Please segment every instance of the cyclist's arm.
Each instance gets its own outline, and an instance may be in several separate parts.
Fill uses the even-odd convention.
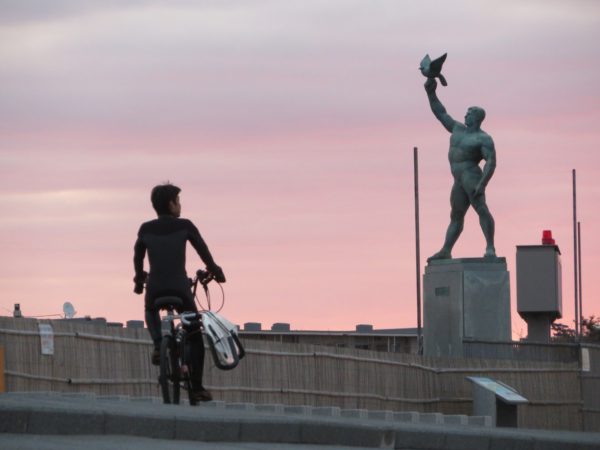
[[[134,249],[134,256],[133,260],[134,266],[135,276],[134,280],[143,280],[145,274],[143,268],[143,264],[146,252],[146,245],[141,236],[141,229],[135,242]]]
[[[188,239],[202,260],[206,265],[207,269],[212,273],[219,282],[225,282],[225,277],[221,268],[215,262],[205,242],[201,236],[198,230],[192,222],[188,220]]]

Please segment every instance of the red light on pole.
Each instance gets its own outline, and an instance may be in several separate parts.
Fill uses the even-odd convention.
[[[555,241],[552,236],[552,231],[550,230],[543,230],[542,239],[542,244],[545,245],[555,245]]]

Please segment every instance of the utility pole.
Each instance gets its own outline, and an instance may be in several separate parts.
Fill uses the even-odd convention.
[[[578,307],[579,311],[580,329],[580,333],[583,333],[582,327],[584,318],[582,306],[582,274],[581,251],[581,224],[578,220],[577,225],[577,243],[578,265],[578,296],[579,294],[578,303],[579,303]]]
[[[575,326],[575,337],[578,342],[580,339],[580,317],[579,306],[578,285],[579,281],[578,276],[578,242],[577,223],[576,200],[576,170],[572,168],[572,181],[573,203],[573,239],[574,245],[573,249],[574,253],[574,304]]]
[[[419,355],[423,355],[421,315],[421,285],[420,262],[420,233],[419,210],[419,197],[418,174],[418,148],[414,147],[413,151],[414,167],[414,185],[415,207],[415,222],[416,244],[416,281],[417,303],[417,346]]]

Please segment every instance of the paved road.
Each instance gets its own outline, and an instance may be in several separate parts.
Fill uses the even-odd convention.
[[[298,408],[265,410],[254,405],[248,408],[234,404],[205,404],[199,407],[180,405],[166,405],[149,401],[108,397],[62,395],[43,393],[0,394],[0,449],[33,450],[81,449],[86,450],[130,449],[135,450],[173,449],[258,450],[328,450],[380,448],[416,450],[600,450],[600,433],[588,433],[547,430],[527,430],[474,426],[399,422],[380,415],[361,417],[324,416],[310,408]]]

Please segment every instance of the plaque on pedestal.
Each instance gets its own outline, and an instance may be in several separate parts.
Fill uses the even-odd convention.
[[[461,258],[455,259],[432,260],[425,268],[424,283],[424,309],[423,348],[425,356],[444,356],[463,357],[463,339],[494,341],[511,341],[510,296],[509,274],[507,270],[505,258]]]

